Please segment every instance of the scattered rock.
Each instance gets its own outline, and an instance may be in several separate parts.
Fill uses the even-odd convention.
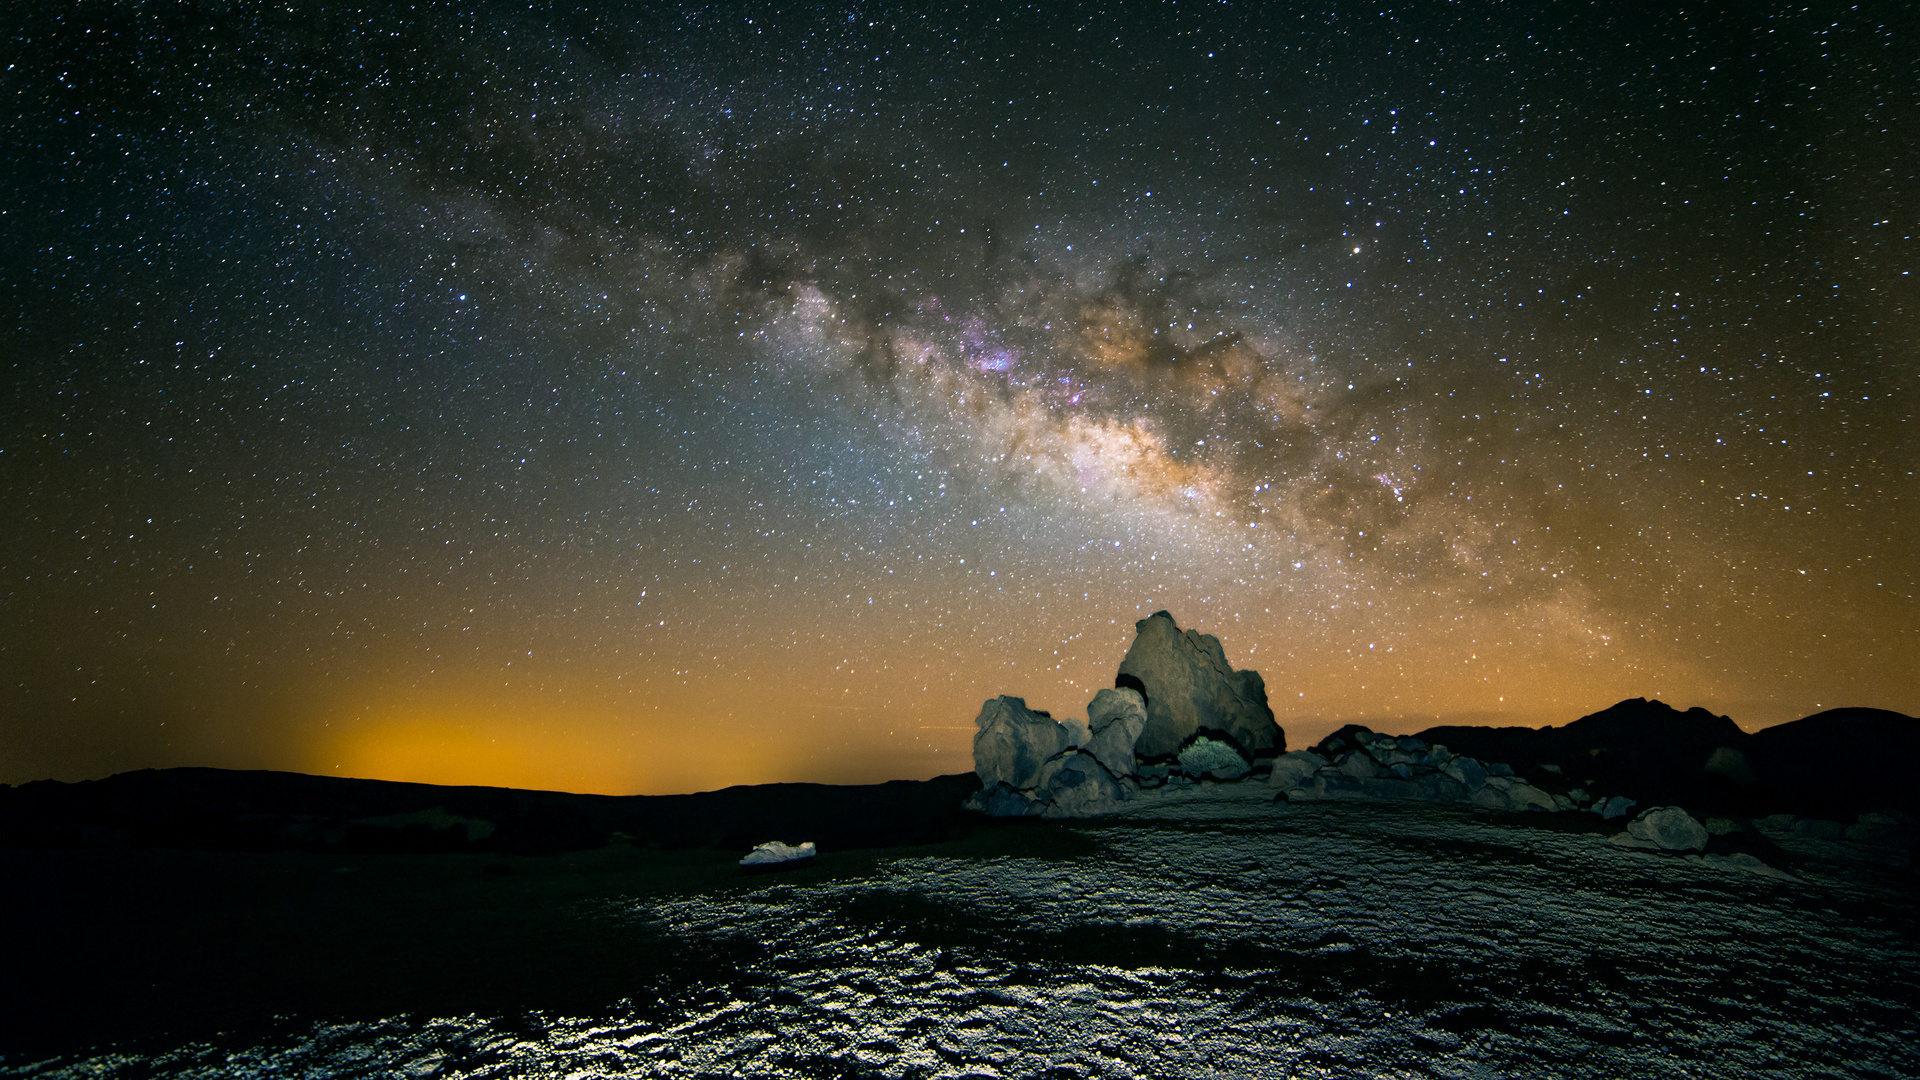
[[[1170,613],[1161,611],[1136,623],[1136,638],[1120,666],[1117,687],[1139,683],[1146,700],[1148,721],[1134,748],[1137,755],[1149,757],[1172,755],[1203,729],[1225,734],[1249,757],[1271,756],[1285,750],[1284,737],[1269,708],[1263,680],[1257,672],[1232,669],[1216,636],[1180,630]]]
[[[1635,800],[1617,795],[1596,804],[1597,811],[1604,820],[1612,820],[1626,816],[1636,804]]]
[[[1347,754],[1335,768],[1340,772],[1355,779],[1369,779],[1385,775],[1385,771],[1365,750],[1358,750]]]
[[[1708,838],[1707,828],[1680,807],[1668,806],[1648,809],[1628,824],[1628,834],[1635,839],[1652,843],[1664,851],[1699,851],[1705,848]]]
[[[1445,773],[1468,789],[1475,789],[1484,785],[1488,778],[1488,770],[1477,760],[1470,757],[1454,757],[1442,767]]]
[[[1863,813],[1855,824],[1847,827],[1844,833],[1847,839],[1870,844],[1913,847],[1920,844],[1920,822],[1911,816],[1896,810]]]
[[[1793,827],[1794,835],[1804,838],[1826,840],[1838,840],[1844,837],[1846,828],[1841,822],[1807,818],[1795,820]]]
[[[1331,765],[1328,759],[1314,752],[1302,750],[1285,753],[1275,760],[1270,775],[1270,784],[1283,790],[1299,787],[1318,771]]]

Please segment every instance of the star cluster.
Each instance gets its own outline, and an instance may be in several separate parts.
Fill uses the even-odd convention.
[[[82,1],[25,16],[8,56],[0,288],[10,310],[0,484],[10,508],[0,549],[0,780],[193,763],[605,791],[671,791],[777,779],[870,780],[964,770],[978,702],[1002,691],[1068,714],[1109,681],[1138,618],[1165,607],[1262,673],[1294,743],[1351,720],[1407,730],[1437,722],[1561,723],[1630,695],[1708,706],[1753,727],[1844,704],[1920,711],[1914,568],[1915,64],[1889,11],[1768,5],[1727,12],[1204,4],[883,7],[236,4],[189,10]]]

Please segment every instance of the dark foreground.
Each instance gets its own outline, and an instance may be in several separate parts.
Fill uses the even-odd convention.
[[[1770,871],[1614,847],[1590,815],[1489,815],[1447,807],[1275,804],[1260,786],[1203,787],[1123,818],[1077,824],[977,825],[932,845],[824,852],[813,866],[784,875],[740,875],[734,850],[657,850],[629,843],[542,857],[482,853],[200,852],[107,848],[0,852],[9,953],[0,1074],[60,1076],[1508,1076],[1513,1075],[1920,1076],[1920,915],[1910,858],[1849,842],[1752,833],[1746,846]]]

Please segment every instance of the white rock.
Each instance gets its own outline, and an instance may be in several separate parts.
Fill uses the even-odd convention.
[[[815,842],[804,842],[796,847],[777,841],[759,844],[746,856],[739,861],[740,866],[765,866],[813,859],[817,855]]]

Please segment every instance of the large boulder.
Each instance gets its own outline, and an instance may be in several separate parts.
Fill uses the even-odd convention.
[[[1304,787],[1319,770],[1329,765],[1328,759],[1311,751],[1302,750],[1286,753],[1275,760],[1270,777],[1270,784],[1283,790]]]
[[[985,789],[998,782],[1015,789],[1031,789],[1039,783],[1042,766],[1051,758],[1077,744],[1078,732],[1042,713],[1029,709],[1022,698],[1003,695],[985,702],[976,720],[976,734],[973,747],[976,773]]]
[[[1091,737],[1085,748],[1115,777],[1133,776],[1136,770],[1135,744],[1148,720],[1145,698],[1135,689],[1122,687],[1100,690],[1088,706]]]
[[[1188,630],[1182,632],[1169,612],[1161,611],[1135,623],[1137,636],[1119,668],[1116,686],[1138,688],[1146,699],[1148,721],[1135,745],[1136,754],[1150,758],[1174,755],[1195,735],[1205,730],[1229,737],[1249,756],[1268,757],[1285,751],[1284,736],[1268,704],[1263,680],[1256,671],[1235,671],[1227,661],[1218,638]]]

